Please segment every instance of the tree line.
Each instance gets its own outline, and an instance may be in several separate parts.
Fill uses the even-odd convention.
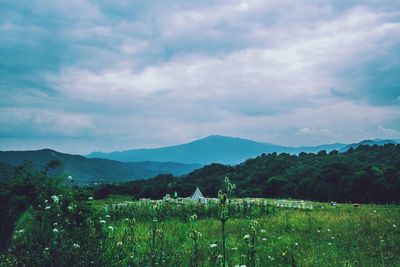
[[[383,146],[360,146],[341,153],[335,150],[328,153],[324,150],[317,153],[301,153],[297,155],[270,153],[272,154],[264,154],[235,166],[216,164],[207,165],[183,177],[176,177],[169,174],[163,174],[148,180],[139,180],[122,183],[102,185],[88,189],[94,191],[95,197],[101,198],[109,194],[127,194],[137,198],[148,198],[159,199],[168,193],[172,195],[175,191],[180,196],[186,197],[191,195],[197,186],[206,197],[216,197],[218,189],[222,186],[225,175],[227,176],[237,185],[236,196],[243,197],[292,198],[320,201],[354,202],[365,203],[400,203],[400,145],[388,144]]]

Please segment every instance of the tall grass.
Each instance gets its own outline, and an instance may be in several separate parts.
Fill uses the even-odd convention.
[[[196,204],[157,203],[125,202],[119,203],[120,199],[108,201],[88,201],[88,203],[75,203],[73,209],[64,208],[62,197],[59,203],[50,203],[51,208],[44,207],[38,215],[29,209],[17,224],[10,250],[0,256],[0,266],[224,266],[289,266],[293,264],[300,266],[400,266],[400,207],[395,205],[363,205],[357,208],[346,204],[340,204],[334,207],[324,203],[314,203],[314,210],[282,208],[257,204],[251,205],[235,203],[226,203],[230,220],[225,221],[223,239],[221,236],[220,203]],[[92,212],[88,213],[83,212],[88,204]],[[78,214],[86,214],[81,219]]]

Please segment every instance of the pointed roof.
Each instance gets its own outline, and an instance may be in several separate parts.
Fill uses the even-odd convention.
[[[192,194],[191,199],[193,200],[197,200],[205,197],[203,195],[201,192],[198,187],[197,187],[194,193]]]

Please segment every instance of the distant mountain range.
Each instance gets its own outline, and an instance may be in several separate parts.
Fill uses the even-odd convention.
[[[316,146],[289,147],[259,142],[241,138],[213,135],[208,137],[184,144],[152,149],[139,149],[108,153],[96,152],[91,153],[86,157],[93,158],[104,158],[126,162],[131,162],[147,160],[161,162],[170,161],[174,162],[208,164],[212,163],[233,164],[237,164],[242,162],[249,158],[255,157],[263,153],[273,153],[271,152],[296,154],[301,152],[312,153],[322,150],[339,150],[347,145],[340,143]]]
[[[55,174],[60,174],[71,175],[77,183],[82,184],[98,182],[111,182],[150,178],[162,173],[168,173],[176,175],[182,175],[190,172],[202,166],[195,164],[187,164],[168,162],[151,162],[147,161],[141,162],[121,162],[105,159],[89,159],[83,156],[66,154],[48,149],[34,151],[14,151],[0,152],[0,178],[5,179],[10,173],[13,167],[20,165],[26,161],[30,161],[33,168],[38,170],[42,168],[49,162],[53,160],[60,160],[62,164],[57,170]]]
[[[215,135],[184,144],[151,149],[139,149],[108,153],[94,152],[86,156],[65,154],[48,149],[33,151],[12,151],[0,152],[0,180],[9,177],[13,172],[14,167],[19,165],[26,161],[30,161],[35,169],[42,169],[49,161],[57,159],[62,162],[62,166],[58,169],[56,174],[72,175],[77,183],[84,184],[99,182],[111,182],[150,178],[166,172],[177,176],[184,175],[207,164],[214,163],[233,165],[241,163],[250,158],[256,157],[264,153],[284,153],[297,154],[301,152],[314,153],[324,150],[328,152],[334,150],[344,152],[351,148],[355,148],[361,145],[382,145],[390,143],[397,144],[400,140],[385,140],[381,139],[367,140],[352,144],[343,144],[339,143],[315,146],[289,147],[259,142],[241,138]]]

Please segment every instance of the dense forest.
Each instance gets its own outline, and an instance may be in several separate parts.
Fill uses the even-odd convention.
[[[242,197],[296,198],[323,201],[354,202],[367,203],[400,203],[400,145],[388,144],[383,146],[360,146],[343,153],[336,151],[329,152],[321,151],[316,154],[312,153],[301,153],[297,155],[282,153],[263,154],[253,159],[250,159],[239,165],[233,166],[227,166],[219,164],[208,165],[189,174],[184,177],[176,177],[167,174],[158,176],[149,180],[141,180],[118,184],[102,185],[92,189],[99,198],[111,193],[128,194],[136,198],[150,198],[157,199],[161,198],[167,193],[177,192],[180,196],[188,197],[198,186],[205,196],[216,197],[217,191],[221,186],[225,176],[229,176],[232,181],[237,184],[236,196]]]

